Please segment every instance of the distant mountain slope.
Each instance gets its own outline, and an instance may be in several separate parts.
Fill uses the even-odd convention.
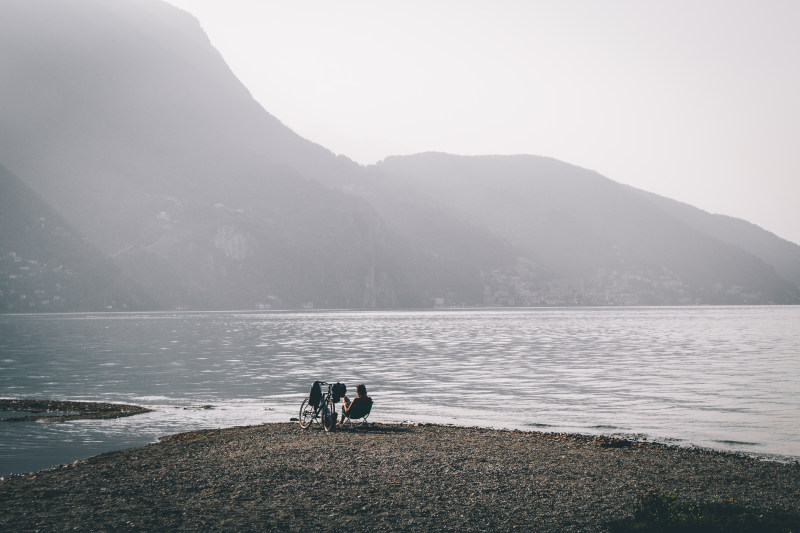
[[[723,215],[712,214],[687,204],[643,191],[636,191],[642,194],[661,209],[691,227],[711,237],[738,247],[751,253],[773,267],[780,276],[800,287],[800,246],[777,236],[747,221]]]
[[[103,222],[122,210],[139,210],[146,194],[189,196],[206,202],[235,204],[253,194],[280,194],[283,187],[292,187],[296,174],[283,165],[299,159],[336,159],[332,154],[294,134],[261,108],[231,72],[192,17],[162,2],[147,0],[45,0],[34,4],[25,0],[4,1],[0,23],[0,67],[5,74],[0,89],[0,155],[9,166],[78,225],[91,239],[111,250],[130,239],[136,220],[125,234]]]
[[[152,308],[154,303],[145,297],[137,287],[122,276],[117,266],[82,238],[51,208],[47,205],[28,187],[0,164],[0,270],[0,312],[138,310]]]
[[[297,306],[356,307],[419,305],[414,286],[397,286],[397,280],[409,278],[393,255],[400,248],[375,212],[363,201],[326,187],[310,177],[326,168],[333,182],[338,174],[362,171],[357,165],[297,136],[264,110],[234,76],[192,17],[162,2],[150,0],[42,0],[9,0],[0,7],[0,158],[103,251],[114,256],[125,271],[145,287],[161,306],[220,307]]]
[[[482,302],[482,270],[499,266],[508,258],[483,254],[484,262],[474,262],[474,248],[450,243],[485,242],[471,230],[429,213],[426,231],[404,231],[405,226],[389,227],[368,201],[351,192],[367,179],[364,168],[298,136],[262,108],[235,77],[192,16],[157,0],[9,0],[0,7],[0,158],[79,230],[108,254],[163,307],[224,308],[284,307],[426,307],[447,296],[450,302],[472,305]]]
[[[783,303],[799,301],[797,286],[778,276],[772,266],[750,252],[696,229],[677,213],[654,207],[651,197],[592,172],[548,158],[529,156],[485,156],[463,157],[437,153],[428,153],[412,156],[390,157],[374,167],[377,179],[408,187],[449,213],[506,240],[513,246],[526,252],[540,266],[540,279],[576,279],[598,284],[635,279],[640,286],[637,290],[653,303],[682,302],[719,303],[770,302]],[[672,294],[666,302],[654,292],[669,285],[681,289],[659,292]]]

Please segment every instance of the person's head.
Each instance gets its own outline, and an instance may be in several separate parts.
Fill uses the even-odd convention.
[[[356,391],[358,395],[358,396],[362,397],[367,395],[367,391],[365,386],[364,384],[360,384],[356,386]]]

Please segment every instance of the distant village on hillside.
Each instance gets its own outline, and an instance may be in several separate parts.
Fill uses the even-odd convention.
[[[493,307],[588,306],[686,305],[721,304],[757,304],[782,302],[766,302],[762,294],[750,292],[743,286],[726,287],[719,282],[699,292],[690,288],[665,268],[657,272],[637,269],[624,270],[600,268],[595,275],[587,278],[559,278],[547,280],[536,280],[531,274],[527,261],[521,260],[515,273],[511,274],[494,271],[490,274],[489,281],[484,288],[483,305]],[[436,305],[446,306],[455,303],[441,299]]]

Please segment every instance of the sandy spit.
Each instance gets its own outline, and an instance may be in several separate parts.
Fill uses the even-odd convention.
[[[159,443],[105,454],[55,469],[0,479],[0,531],[596,531],[604,531],[609,520],[629,515],[638,496],[650,490],[674,492],[686,499],[731,500],[762,509],[800,510],[800,463],[770,462],[733,454],[583,436],[445,426],[374,424],[325,433],[318,424],[303,431],[295,422],[192,432],[165,437]]]

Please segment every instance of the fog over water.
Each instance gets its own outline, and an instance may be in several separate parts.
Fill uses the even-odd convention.
[[[563,432],[621,435],[749,453],[800,457],[800,365],[795,348],[800,344],[800,307],[688,307],[654,308],[451,310],[417,312],[193,313],[26,315],[0,317],[0,390],[4,397],[129,402],[155,408],[153,413],[109,421],[56,423],[0,423],[0,475],[42,468],[107,451],[152,442],[162,435],[188,430],[289,420],[295,415],[313,380],[342,381],[351,389],[364,381],[376,403],[371,419],[377,422],[426,422]]]

